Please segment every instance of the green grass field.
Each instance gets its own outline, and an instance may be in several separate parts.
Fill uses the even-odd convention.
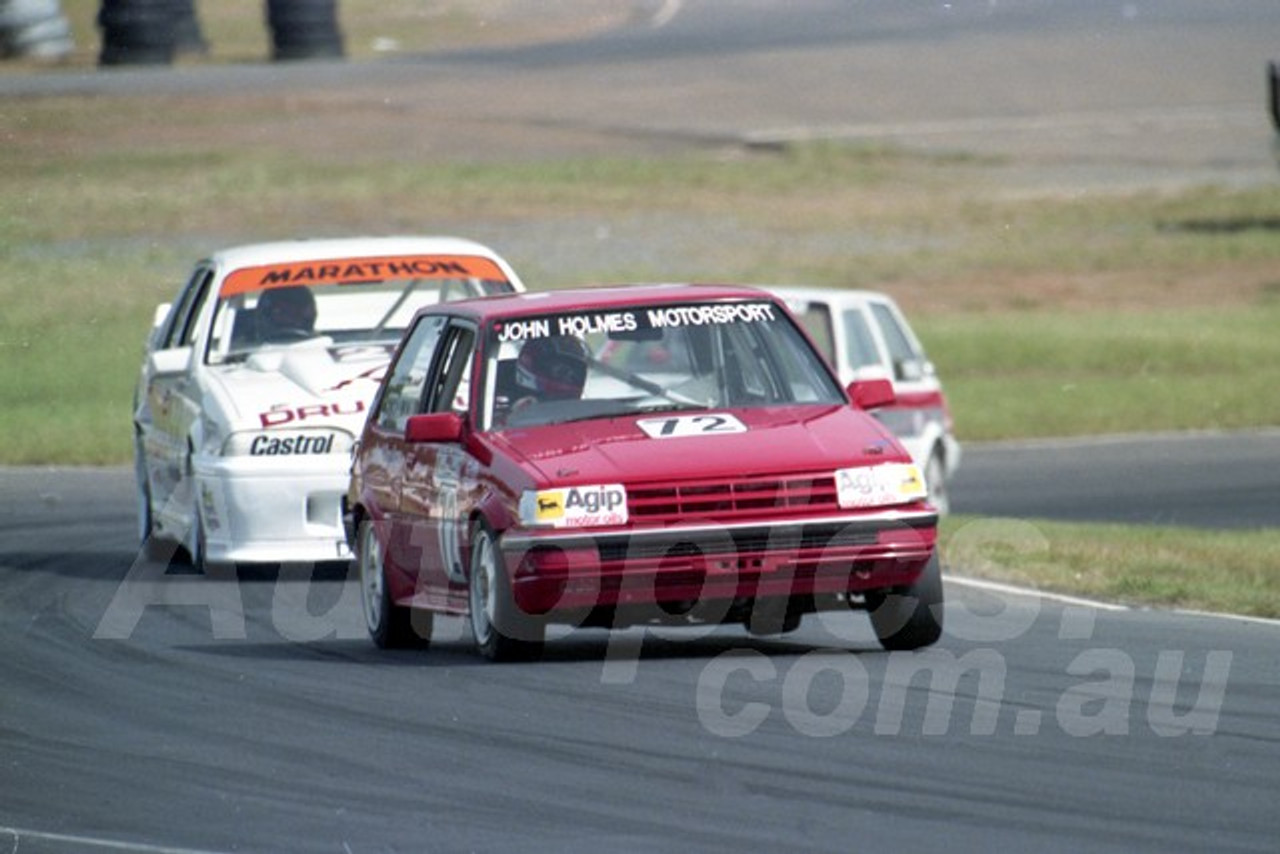
[[[408,231],[415,220],[427,231],[512,235],[512,244],[487,238],[539,288],[594,282],[686,278],[880,287],[900,296],[945,380],[962,440],[1160,430],[1258,427],[1280,424],[1280,395],[1258,393],[1280,381],[1280,243],[1264,228],[1233,230],[1170,228],[1164,223],[1280,219],[1280,194],[1192,189],[1178,195],[1104,198],[1088,205],[1072,200],[975,198],[974,189],[997,164],[826,145],[731,159],[711,152],[656,159],[441,165],[428,170],[377,160],[336,169],[322,158],[288,157],[268,147],[247,151],[114,149],[73,158],[35,144],[6,154],[0,212],[0,348],[6,367],[0,378],[0,461],[7,463],[120,463],[128,457],[130,392],[155,304],[171,297],[198,255],[224,244],[293,235]],[[556,255],[557,267],[523,237],[526,222],[547,233],[573,230],[586,211],[652,241],[651,252]],[[25,113],[34,138],[45,138],[63,123],[86,125],[127,120],[103,105],[80,111],[69,103],[48,100]],[[1098,279],[1116,290],[1061,297],[1062,285]],[[695,222],[716,237],[700,242],[686,234]],[[441,198],[450,198],[447,218],[431,210]]]
[[[940,533],[945,562],[966,575],[1139,607],[1174,608],[1268,618],[1280,617],[1280,530],[1209,531],[1163,526],[1139,526],[1018,520],[958,516],[945,519]]]

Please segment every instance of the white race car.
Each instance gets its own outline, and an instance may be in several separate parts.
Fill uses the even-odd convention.
[[[767,286],[768,290],[783,298],[830,361],[842,383],[884,378],[892,381],[896,395],[894,404],[874,410],[873,414],[895,434],[924,473],[933,505],[943,514],[950,512],[948,485],[961,460],[961,446],[955,436],[949,406],[935,368],[894,300],[882,292],[790,286]]]
[[[394,348],[419,307],[445,301],[525,290],[511,266],[491,249],[468,240],[446,237],[380,237],[289,241],[228,248],[200,261],[172,304],[158,306],[134,398],[135,456],[141,542],[157,558],[162,544],[182,547],[197,570],[209,564],[345,561],[350,557],[343,527],[341,502],[349,483],[352,447]]]

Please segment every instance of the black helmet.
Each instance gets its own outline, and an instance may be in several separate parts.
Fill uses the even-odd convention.
[[[589,355],[586,347],[579,339],[569,336],[534,338],[523,345],[518,357],[516,369],[516,384],[522,389],[533,393],[544,400],[576,399],[580,397],[585,383]]]
[[[271,340],[308,337],[313,333],[317,310],[314,296],[306,286],[274,288],[263,292],[259,298],[255,313],[259,319],[259,329],[264,338]]]

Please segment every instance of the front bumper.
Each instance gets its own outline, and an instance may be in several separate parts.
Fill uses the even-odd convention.
[[[197,459],[195,467],[195,482],[204,533],[205,558],[209,561],[235,563],[343,562],[351,557],[343,526],[341,503],[349,483],[349,459],[345,454],[308,458],[233,457]]]
[[[563,609],[686,601],[847,594],[912,584],[936,549],[937,514],[930,510],[896,510],[860,515],[761,523],[689,525],[624,532],[508,532],[499,542],[512,578],[513,597],[525,612],[543,614]]]

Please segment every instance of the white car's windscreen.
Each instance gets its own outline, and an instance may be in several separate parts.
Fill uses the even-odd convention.
[[[394,347],[420,307],[446,301],[512,291],[507,281],[431,278],[310,285],[299,284],[238,292],[218,298],[205,357],[210,364],[241,360],[261,350],[307,341],[331,347],[370,346]]]
[[[511,319],[492,325],[486,344],[484,392],[481,417],[482,429],[496,429],[654,412],[736,409],[803,404],[841,405],[846,400],[825,363],[784,311],[771,302],[741,302],[639,307]]]

